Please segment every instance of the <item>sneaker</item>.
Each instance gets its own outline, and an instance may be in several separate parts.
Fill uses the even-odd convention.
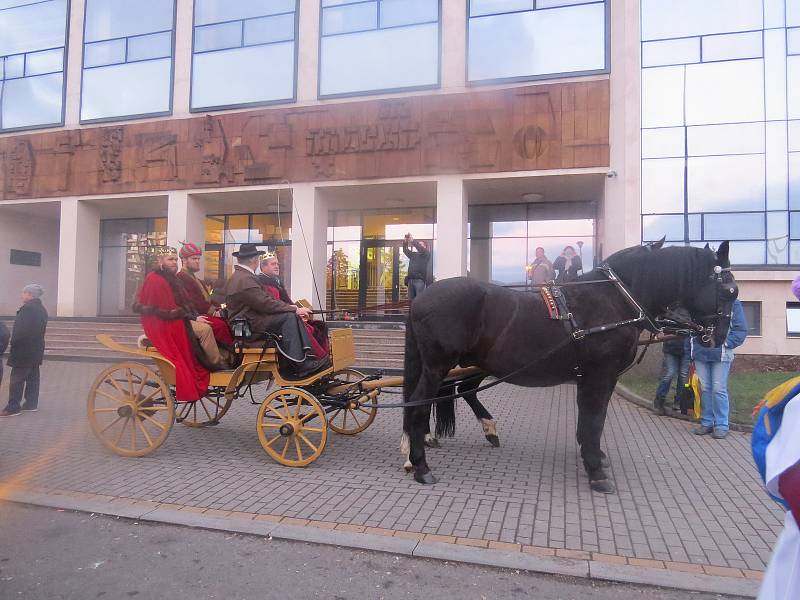
[[[714,428],[711,426],[708,426],[700,425],[692,431],[696,435],[706,435],[711,433],[714,432]]]
[[[728,434],[728,430],[714,429],[713,434],[712,432],[711,437],[714,439],[722,439],[726,438]]]
[[[5,410],[0,411],[0,418],[10,417],[17,416],[21,414],[21,410],[18,410],[14,412],[8,411],[7,409],[3,409]]]
[[[27,407],[24,405],[22,406],[21,407],[21,411],[30,412],[36,412],[38,411],[38,407]]]

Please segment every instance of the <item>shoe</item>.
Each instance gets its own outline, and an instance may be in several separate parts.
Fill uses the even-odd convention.
[[[29,408],[24,405],[22,406],[21,407],[21,411],[30,412],[36,412],[38,411],[38,407],[31,407]]]
[[[20,409],[14,412],[6,410],[8,409],[3,409],[5,410],[0,411],[0,418],[10,417],[17,416],[21,414],[21,413]]]
[[[714,439],[722,439],[726,438],[728,434],[728,430],[723,430],[716,428],[710,436]]]
[[[711,433],[715,430],[712,426],[708,426],[700,425],[692,431],[696,435],[706,435]]]
[[[329,367],[331,365],[329,356],[319,360],[309,358],[297,365],[297,370],[294,376],[298,379],[304,379],[319,371]]]

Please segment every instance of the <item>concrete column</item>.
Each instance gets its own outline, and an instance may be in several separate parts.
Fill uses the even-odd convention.
[[[193,8],[193,0],[176,0],[175,47],[174,64],[173,115],[177,117],[189,115],[190,103],[191,70],[192,58]]]
[[[467,224],[468,220],[466,195],[464,191],[463,180],[457,176],[442,176],[437,183],[437,237],[434,250],[434,274],[437,280],[441,279],[466,275],[467,259]]]
[[[79,124],[80,114],[82,55],[84,23],[85,0],[71,0],[70,5],[67,63],[65,67],[65,75],[67,80],[65,103],[65,126],[73,127]]]
[[[491,222],[485,214],[481,214],[477,219],[474,215],[470,225],[471,240],[466,241],[471,244],[470,249],[470,277],[487,282],[491,281],[491,260],[492,256],[491,237]]]
[[[318,192],[313,184],[298,184],[293,187],[293,203],[291,235],[292,239],[291,284],[290,294],[293,300],[305,299],[312,303],[314,307],[324,309],[326,305],[327,228],[328,222],[328,203]]]
[[[205,241],[205,226],[206,208],[203,202],[185,191],[172,191],[168,195],[167,244],[180,250],[180,242],[184,241],[191,242],[202,248]],[[202,274],[202,266],[200,276]]]
[[[319,22],[320,18],[320,0],[299,0],[299,22],[297,40],[298,47],[297,58],[298,62],[297,69],[297,87],[296,92],[297,102],[304,103],[316,101],[318,97],[318,64],[320,36]]]
[[[641,184],[640,99],[640,23],[639,0],[622,0],[617,2],[611,2],[611,29],[614,42],[611,46],[610,105],[610,163],[609,170],[617,174],[606,179],[604,199],[598,225],[598,241],[603,244],[603,258],[618,250],[640,243]]]
[[[58,266],[59,265],[57,315],[65,317],[93,317],[97,315],[98,305],[99,254],[100,238],[100,221],[98,212],[94,207],[76,199],[66,199],[61,202]]]
[[[462,0],[442,0],[441,4],[442,10],[442,18],[441,22],[442,32],[441,75],[441,89],[464,88],[466,84],[466,55],[467,50],[466,41],[467,3]]]

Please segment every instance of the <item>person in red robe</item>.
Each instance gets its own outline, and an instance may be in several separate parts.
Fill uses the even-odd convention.
[[[259,280],[264,291],[276,299],[288,304],[293,304],[280,278],[280,264],[275,254],[267,254],[261,262]],[[324,359],[329,353],[329,344],[327,328],[324,322],[312,320],[304,316],[303,321],[316,359]]]
[[[233,338],[229,327],[226,321],[215,314],[220,307],[212,302],[210,292],[203,281],[197,277],[200,267],[202,256],[202,252],[197,245],[187,242],[181,242],[180,256],[182,267],[177,276],[184,286],[185,295],[188,305],[196,314],[198,319],[207,323],[211,326],[218,345],[226,350],[231,351],[233,344]]]
[[[181,285],[175,275],[178,269],[178,260],[177,251],[172,248],[160,248],[157,255],[158,265],[156,269],[147,275],[133,307],[134,311],[140,314],[141,323],[147,337],[161,354],[175,366],[176,376],[176,400],[188,402],[200,400],[207,392],[210,375],[209,368],[201,363],[203,354],[192,331],[186,310],[181,304]]]

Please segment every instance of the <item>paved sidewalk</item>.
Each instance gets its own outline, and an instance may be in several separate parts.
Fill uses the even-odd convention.
[[[579,462],[574,436],[576,411],[573,386],[534,390],[502,385],[480,396],[498,421],[502,447],[491,449],[465,405],[459,408],[457,435],[429,454],[429,462],[441,483],[423,488],[403,473],[399,451],[400,411],[384,410],[369,429],[354,438],[330,433],[325,453],[307,469],[292,469],[275,464],[260,448],[254,427],[256,407],[241,399],[218,426],[199,430],[176,425],[166,443],[150,457],[126,460],[104,450],[89,431],[85,414],[86,394],[101,365],[49,361],[44,367],[40,412],[0,421],[0,498],[14,491],[73,492],[208,509],[207,515],[225,515],[228,511],[288,518],[285,523],[327,522],[362,531],[429,534],[429,540],[527,551],[569,558],[614,561],[623,556],[628,565],[758,578],[782,523],[782,512],[761,490],[749,453],[749,436],[733,432],[725,441],[691,435],[689,423],[658,417],[617,397],[613,399],[603,441],[618,489],[616,496],[592,493]],[[7,398],[6,384],[0,393],[3,404]]]

